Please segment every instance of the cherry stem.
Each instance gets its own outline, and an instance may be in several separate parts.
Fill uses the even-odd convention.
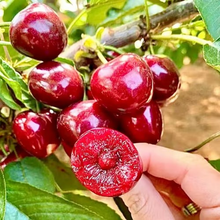
[[[198,150],[208,143],[217,138],[220,137],[220,131],[216,132],[216,133],[212,135],[208,138],[202,142],[198,145],[192,148],[184,150],[186,151],[184,152],[193,152]]]
[[[149,31],[150,29],[150,25],[151,27],[150,22],[149,9],[148,4],[148,0],[145,0],[145,7],[146,21],[146,30]]]
[[[0,28],[5,28],[10,26],[11,22],[1,22],[0,24]]]
[[[149,48],[151,56],[152,55],[156,54],[155,53],[152,43],[150,42]]]
[[[0,45],[3,46],[11,46],[11,43],[7,41],[0,41]]]
[[[96,50],[97,55],[101,62],[104,64],[108,63],[108,62],[101,52],[100,50]]]
[[[189,35],[176,34],[172,34],[174,35],[151,35],[151,39],[158,40],[181,40],[190,42],[195,43],[202,45],[206,45],[207,44],[211,45],[212,43],[213,42],[209,41],[193,36]]]
[[[35,101],[36,105],[36,112],[39,113],[40,111],[40,106],[38,101]]]
[[[109,45],[103,45],[103,47],[107,50],[114,51],[120,54],[123,54],[123,50],[122,52],[121,50]]]
[[[75,25],[78,21],[79,20],[80,20],[83,15],[87,12],[86,10],[82,10],[78,16],[72,21],[67,30],[67,34],[69,35],[72,31],[73,30]]]

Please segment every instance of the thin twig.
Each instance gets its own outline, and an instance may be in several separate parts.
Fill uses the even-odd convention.
[[[192,148],[184,150],[186,151],[184,152],[193,152],[198,150],[208,143],[217,138],[220,137],[220,131],[218,132],[216,132],[216,133],[212,135],[208,138],[202,142],[198,145]]]

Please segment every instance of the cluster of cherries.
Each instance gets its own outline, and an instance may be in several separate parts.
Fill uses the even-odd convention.
[[[91,76],[89,88],[85,88],[83,80],[78,71],[70,65],[53,61],[64,49],[67,43],[67,36],[64,24],[60,20],[57,14],[49,7],[40,3],[36,3],[29,6],[17,14],[11,23],[10,32],[10,37],[13,47],[23,54],[32,58],[43,61],[32,70],[28,77],[28,85],[30,92],[36,100],[44,104],[48,108],[44,108],[39,112],[34,112],[30,110],[19,113],[13,121],[13,131],[18,143],[25,152],[42,159],[54,152],[61,144],[66,152],[71,158],[71,165],[76,176],[86,187],[98,195],[107,196],[118,196],[128,191],[140,177],[142,172],[142,165],[136,149],[133,143],[144,142],[155,144],[160,140],[163,130],[163,122],[160,107],[168,104],[177,98],[180,85],[180,78],[178,70],[174,64],[169,58],[152,55],[142,57],[133,53],[126,53],[118,56],[94,70]],[[90,100],[85,100],[85,91],[90,92]]]

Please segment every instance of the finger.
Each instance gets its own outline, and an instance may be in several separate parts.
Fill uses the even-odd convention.
[[[157,219],[170,220],[174,220],[174,217],[166,204],[158,192],[154,187],[149,179],[144,175],[142,175],[141,179],[138,181],[134,188],[127,193],[121,196],[125,203],[128,207],[134,220],[138,220],[142,219],[147,220]]]
[[[135,144],[140,154],[141,158],[143,162],[143,169],[153,176],[176,182],[176,183],[181,185],[181,187],[186,193],[192,201],[203,208],[215,207],[220,205],[220,189],[219,185],[220,181],[220,174],[213,168],[208,163],[205,159],[198,155],[188,153],[180,152],[166,148],[148,144],[144,143]]]
[[[169,195],[169,198],[173,204],[177,207],[181,208],[187,205],[191,202],[191,200],[182,189],[181,186],[173,181],[169,181],[164,179],[155,177],[151,175],[147,174],[148,177],[151,181],[156,189],[160,192],[164,192]]]
[[[175,206],[168,196],[161,194],[164,200],[173,214],[175,218],[175,220],[185,220],[183,219],[192,220],[199,220],[199,214],[190,216],[184,216],[184,215],[181,210],[181,209]]]

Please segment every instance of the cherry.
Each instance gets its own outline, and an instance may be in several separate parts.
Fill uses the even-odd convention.
[[[19,145],[30,154],[39,158],[44,158],[51,154],[56,150],[60,143],[60,139],[56,127],[57,114],[54,111],[46,109],[39,113],[36,113],[31,111],[27,111],[19,113],[15,118],[13,122],[13,131],[17,140]]]
[[[94,100],[86,100],[88,101],[84,101],[74,104],[73,104],[63,110],[58,117],[57,124],[58,131],[60,135],[60,136],[65,143],[71,147],[73,146],[76,141],[80,136],[82,134],[86,131],[97,127],[102,127],[117,128],[117,125],[112,116],[101,106],[100,106],[98,102]]]
[[[82,100],[84,93],[84,88],[82,79],[77,71],[71,66],[67,64],[62,64],[58,62],[52,61],[48,61],[39,64],[31,71],[29,75],[28,80],[29,89],[33,96],[39,101],[46,104],[60,108],[64,108],[71,104]]]
[[[87,86],[86,89],[86,95],[88,99],[89,100],[93,100],[94,98],[92,94],[90,86]]]
[[[153,79],[152,74],[149,68],[142,58],[135,54],[130,53],[121,55],[96,69],[93,73],[91,79],[90,84],[93,97],[108,110],[113,113],[125,113],[135,111],[139,108],[145,103],[150,101],[152,96],[153,86]]]
[[[174,101],[178,97],[178,93],[181,85],[180,80],[180,74],[178,69],[174,63],[170,58],[162,56],[152,55],[148,55],[142,58],[146,61],[150,68],[153,74],[154,80],[154,88],[153,99],[157,101],[158,103],[162,105],[166,105]]]
[[[63,51],[67,44],[67,35],[66,30],[64,25],[56,13],[49,7],[41,3],[33,3],[28,6],[17,14],[13,19],[10,26],[10,38],[12,46],[22,54],[38,60],[51,60],[55,58]]]
[[[0,169],[2,169],[3,170],[9,163],[17,161],[24,158],[31,155],[29,155],[29,154],[20,147],[16,147],[16,154],[15,151],[10,152],[8,155],[3,158],[2,159],[0,162]]]
[[[63,141],[62,140],[61,145],[62,145],[65,152],[70,158],[71,156],[73,146],[70,146]]]
[[[142,173],[142,164],[138,154],[137,150],[131,141],[123,134],[115,130],[107,128],[96,128],[88,131],[81,136],[75,144],[71,156],[71,166],[76,176],[85,187],[98,195],[110,197],[118,196],[127,192],[132,188],[139,179]]]
[[[145,142],[153,144],[155,144],[160,141],[162,134],[163,130],[163,126],[162,115],[160,109],[158,105],[155,101],[151,101],[151,102],[144,105],[140,110],[135,113],[131,115],[122,115],[119,117],[121,129],[122,132],[129,137],[132,142]]]
[[[108,56],[106,58],[107,61],[109,61],[121,55],[115,51],[108,51],[107,54]]]

